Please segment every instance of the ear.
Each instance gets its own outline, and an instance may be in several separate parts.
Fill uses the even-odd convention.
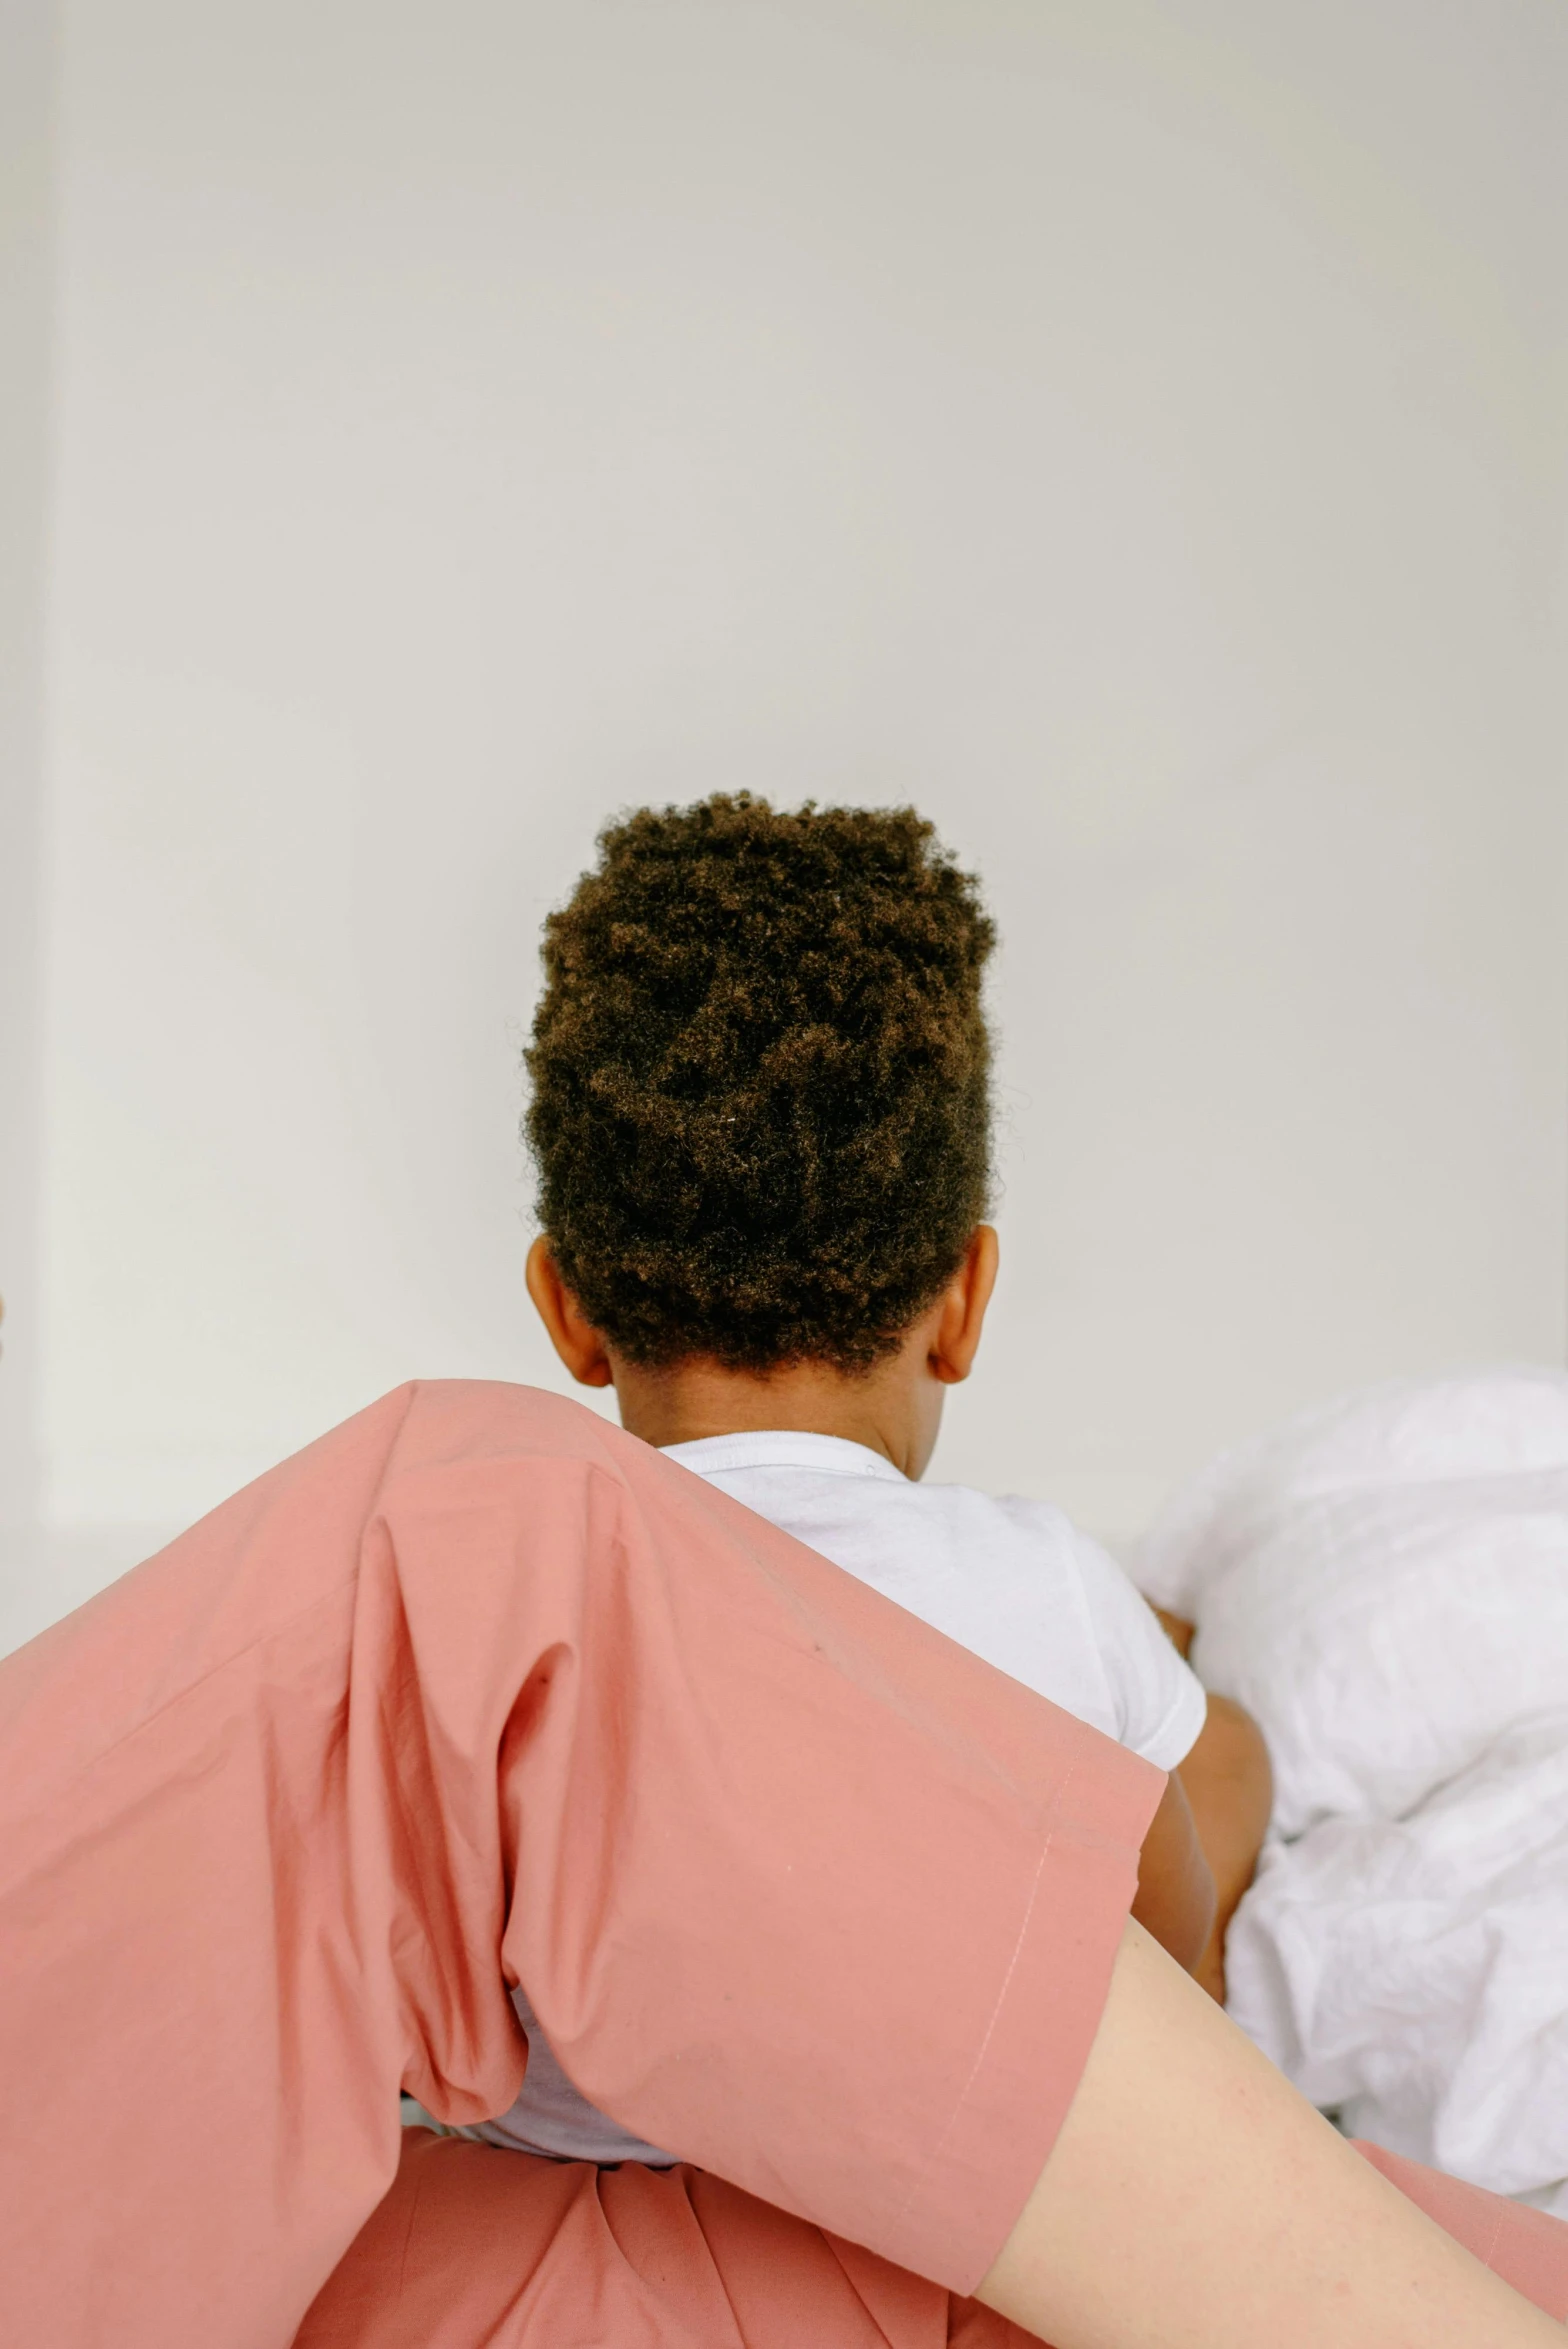
[[[562,1279],[547,1240],[542,1236],[533,1242],[527,1258],[526,1279],[529,1294],[561,1361],[577,1382],[594,1388],[613,1384],[613,1370],[604,1344]]]
[[[969,1376],[979,1347],[986,1312],[995,1284],[999,1261],[999,1244],[995,1228],[982,1224],[975,1229],[963,1261],[941,1300],[928,1358],[931,1374],[944,1384],[960,1383]]]

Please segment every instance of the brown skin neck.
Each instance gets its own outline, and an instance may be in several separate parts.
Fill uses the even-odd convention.
[[[629,1432],[658,1447],[724,1434],[781,1429],[833,1435],[879,1452],[911,1480],[921,1477],[935,1448],[946,1388],[969,1377],[999,1265],[997,1234],[982,1224],[971,1237],[963,1262],[943,1292],[906,1333],[895,1350],[865,1374],[850,1374],[807,1360],[763,1374],[733,1370],[701,1356],[657,1369],[630,1362],[595,1331],[561,1278],[546,1238],[534,1241],[526,1267],[530,1295],[563,1364],[580,1384],[615,1387],[622,1423]]]

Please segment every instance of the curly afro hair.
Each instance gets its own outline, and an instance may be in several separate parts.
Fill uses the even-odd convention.
[[[537,1212],[562,1277],[597,1330],[630,1360],[659,1366],[700,1357],[758,1373],[807,1358],[862,1371],[888,1352],[959,1267],[990,1187],[989,1047],[980,986],[995,934],[975,888],[913,809],[804,808],[788,813],[741,792],[683,808],[639,809],[600,833],[600,861],[544,928],[545,985],[526,1058],[533,1089],[525,1127],[538,1170]]]

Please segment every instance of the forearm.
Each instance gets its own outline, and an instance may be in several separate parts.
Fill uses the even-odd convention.
[[[1140,1853],[1138,1886],[1131,1913],[1187,1972],[1195,1972],[1204,1961],[1210,1944],[1216,1909],[1215,1886],[1179,1774],[1172,1772]]]
[[[1480,2349],[1551,2349],[1563,2332],[1438,2229],[1352,2149],[1132,1923],[1128,1925],[1095,2044],[1067,2118],[1030,2198],[976,2296],[1031,2333],[1061,2344],[1118,2343],[1125,2349],[1320,2349]]]
[[[1208,1947],[1196,1973],[1200,1982],[1222,2001],[1224,1993],[1223,1954],[1225,1937],[1232,1915],[1252,1880],[1269,1819],[1272,1800],[1272,1777],[1266,1745],[1256,1721],[1235,1701],[1211,1693],[1205,1729],[1180,1769],[1197,1835],[1215,1882],[1216,1912]]]

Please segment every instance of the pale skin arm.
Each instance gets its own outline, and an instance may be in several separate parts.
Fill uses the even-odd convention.
[[[978,2298],[1059,2349],[1384,2349],[1558,2349],[1564,2332],[1453,2242],[1333,2131],[1138,1924],[1127,1924],[1103,2019],[1067,2121],[1015,2228],[979,2289]]]

